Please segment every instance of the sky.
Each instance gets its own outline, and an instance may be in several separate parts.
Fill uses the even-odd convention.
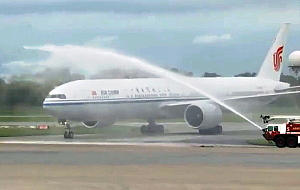
[[[135,57],[165,68],[177,68],[195,73],[199,77],[205,72],[215,72],[223,76],[232,76],[239,73],[258,71],[281,24],[285,22],[292,23],[291,31],[288,39],[284,56],[284,63],[288,64],[287,57],[292,51],[300,49],[300,0],[294,0],[285,1],[279,0],[184,0],[69,0],[0,0],[0,76],[7,76],[13,74],[26,74],[38,71],[43,65],[56,67],[74,64],[70,57],[85,62],[80,53],[80,47],[88,47],[99,48],[99,51],[110,51],[131,57]],[[78,51],[73,54],[60,54],[58,59],[54,53],[44,52],[42,47],[50,47],[60,49],[64,47],[72,47]],[[105,69],[112,61],[100,56],[95,60],[86,59],[95,66],[95,70]],[[288,73],[287,66],[283,72]],[[76,73],[81,70],[77,68]]]

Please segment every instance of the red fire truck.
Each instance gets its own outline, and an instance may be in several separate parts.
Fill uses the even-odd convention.
[[[262,114],[261,118],[262,118],[264,123],[267,123],[267,124],[266,128],[262,129],[263,133],[263,136],[266,140],[275,142],[276,146],[279,148],[289,147],[290,148],[295,148],[299,145],[300,141],[300,116],[286,116],[282,115],[268,116],[263,116]],[[273,123],[269,123],[271,121],[276,119],[286,119],[286,122],[279,124]]]

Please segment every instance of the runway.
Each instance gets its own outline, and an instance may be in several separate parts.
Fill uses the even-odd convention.
[[[246,140],[261,138],[261,132],[245,123],[223,123],[224,131],[223,135],[215,135],[199,136],[193,130],[179,124],[165,124],[167,133],[165,135],[151,136],[136,135],[121,137],[102,134],[94,135],[77,135],[71,140],[65,140],[60,136],[52,136],[1,138],[0,149],[0,189],[116,189],[120,190],[129,189],[171,189],[184,189],[188,190],[199,189],[274,189],[279,188],[298,189],[300,183],[298,179],[300,172],[299,149],[280,149],[273,147],[249,146]],[[139,124],[132,124],[134,130]]]
[[[176,189],[190,190],[203,189],[298,189],[300,184],[298,177],[300,172],[298,159],[300,155],[298,149],[287,149],[267,148],[199,147],[151,147],[129,146],[108,146],[74,145],[2,145],[0,153],[0,177],[1,189],[90,189],[119,190],[128,189],[132,190],[145,189],[171,190]]]
[[[7,164],[11,163],[22,164],[44,163],[59,164],[73,164],[77,165],[94,164],[175,164],[186,164],[191,163],[196,164],[200,162],[204,164],[211,164],[215,163],[222,164],[229,164],[240,163],[246,165],[250,165],[254,164],[261,165],[272,165],[276,163],[276,160],[270,159],[274,155],[261,157],[260,155],[255,155],[251,157],[241,157],[240,153],[218,156],[201,154],[211,148],[218,148],[214,155],[224,148],[231,149],[235,152],[235,148],[247,149],[252,148],[256,148],[264,150],[273,149],[269,147],[260,147],[247,143],[247,140],[262,138],[260,132],[246,123],[236,123],[226,122],[222,123],[224,129],[224,133],[219,135],[200,135],[192,129],[188,128],[181,123],[164,123],[166,130],[166,134],[158,135],[143,135],[139,134],[138,136],[129,134],[125,136],[98,134],[76,135],[74,139],[63,139],[62,135],[17,137],[1,138],[0,143],[3,147],[36,147],[52,147],[53,151],[39,151],[34,154],[18,150],[17,152],[3,152],[0,160],[0,164]],[[171,153],[173,149],[194,149],[198,151],[199,148],[206,148],[196,154],[190,154],[193,156],[179,155]],[[109,151],[104,154],[99,154],[98,150],[110,150],[110,146],[114,150],[116,146],[121,150],[115,151]],[[152,150],[151,157],[145,157],[143,148]],[[128,123],[135,129],[139,129],[139,123]],[[130,154],[126,154],[127,150],[132,150],[137,148],[137,152],[130,152]],[[295,164],[293,160],[289,160],[289,167]],[[89,156],[75,156],[82,153]],[[74,149],[74,147],[80,147],[80,150]],[[71,148],[66,150],[60,147]],[[11,154],[15,155],[11,160]],[[93,150],[91,154],[88,150]],[[56,157],[62,159],[52,159]],[[70,151],[71,150],[76,150],[76,152]],[[121,147],[124,147],[124,152]]]

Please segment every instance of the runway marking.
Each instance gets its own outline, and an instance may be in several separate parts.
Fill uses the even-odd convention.
[[[156,147],[240,147],[251,148],[255,148],[259,147],[266,148],[267,146],[246,145],[241,145],[221,144],[208,144],[188,143],[149,143],[137,142],[139,143],[134,142],[130,143],[120,142],[76,142],[56,141],[0,141],[0,144],[18,144],[39,145],[87,145],[108,146],[135,146]]]
[[[15,115],[16,116],[12,115],[1,115],[0,118],[52,118],[52,116],[38,115],[25,116]]]
[[[36,126],[31,126],[17,125],[9,125],[11,126],[6,125],[2,125],[1,127],[0,125],[0,128],[7,128],[5,129],[10,128],[26,128],[35,129],[38,127]]]

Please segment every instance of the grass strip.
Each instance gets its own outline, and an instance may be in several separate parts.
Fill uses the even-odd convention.
[[[116,137],[128,137],[128,135],[133,136],[141,136],[141,135],[138,128],[130,126],[119,126],[103,128],[95,128],[89,129],[82,126],[78,126],[76,127],[72,127],[72,131],[76,134],[103,134],[103,137],[111,138]],[[46,130],[41,130],[33,128],[20,128],[16,127],[4,128],[0,128],[0,137],[7,137],[28,136],[32,136],[53,135],[63,135],[65,131],[64,127],[60,126],[53,126]]]

